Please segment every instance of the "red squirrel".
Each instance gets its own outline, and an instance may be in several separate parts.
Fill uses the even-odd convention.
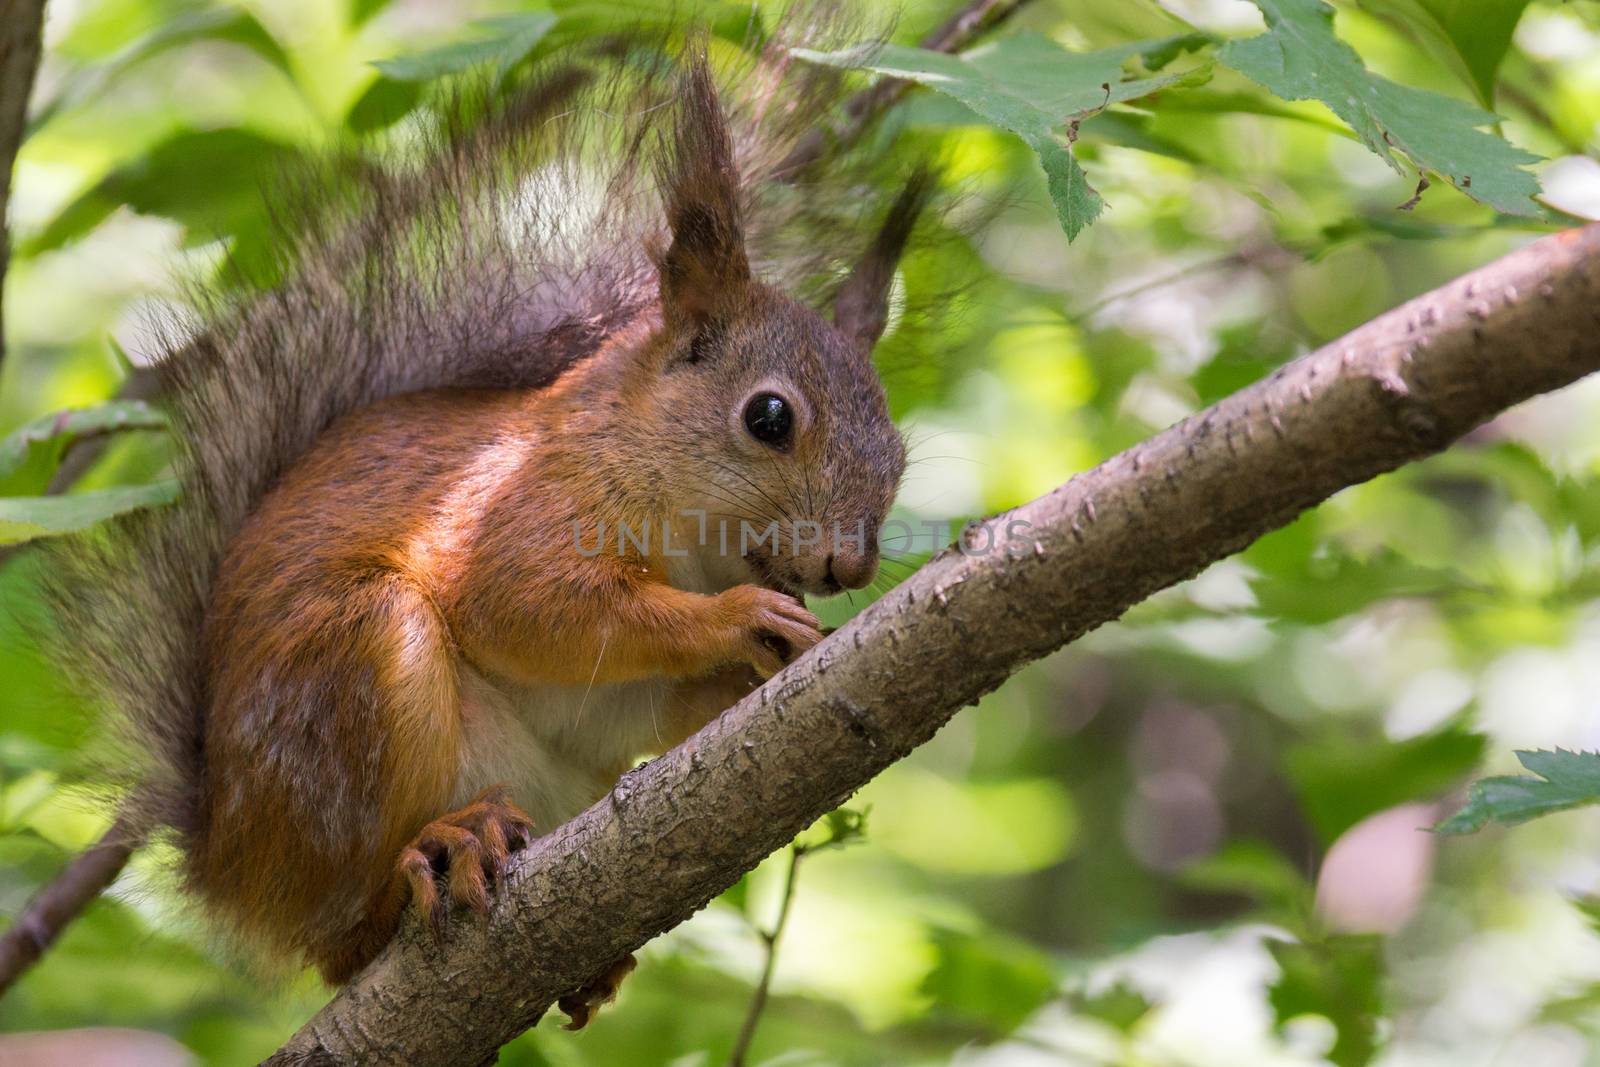
[[[179,440],[183,498],[174,508],[121,519],[106,535],[57,550],[55,596],[70,658],[150,754],[134,799],[182,846],[184,883],[222,925],[275,958],[311,963],[330,983],[346,982],[389,942],[410,906],[437,926],[453,904],[482,911],[509,853],[599,799],[638,755],[674,746],[822,636],[800,597],[866,587],[877,571],[876,537],[904,468],[904,453],[870,355],[884,327],[894,268],[929,188],[914,177],[835,294],[831,321],[759,277],[749,252],[767,160],[783,154],[776,126],[801,134],[833,100],[829,73],[782,67],[760,99],[726,112],[703,53],[692,46],[664,100],[627,95],[634,127],[602,144],[624,144],[602,189],[609,215],[589,222],[560,193],[588,163],[570,142],[628,91],[562,66],[500,104],[444,122],[420,165],[371,175],[325,215],[306,214],[275,289],[217,304],[203,328],[158,365]],[[562,1003],[578,1026],[626,967]],[[635,188],[640,170],[655,174],[655,198]]]

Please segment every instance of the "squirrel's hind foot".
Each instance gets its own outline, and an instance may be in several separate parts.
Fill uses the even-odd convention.
[[[439,936],[448,917],[449,901],[464,905],[481,914],[488,912],[488,887],[502,878],[510,855],[526,846],[535,836],[530,817],[508,799],[504,787],[492,787],[482,792],[464,807],[429,822],[400,854],[397,873],[408,887],[411,901]],[[441,895],[441,880],[446,894]]]
[[[636,967],[636,958],[630,953],[608,966],[602,973],[579,989],[560,998],[557,1005],[560,1010],[567,1015],[569,1020],[564,1029],[574,1031],[583,1029],[600,1007],[614,999],[623,981]]]

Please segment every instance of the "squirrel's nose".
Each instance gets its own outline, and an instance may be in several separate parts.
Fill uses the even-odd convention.
[[[847,550],[834,552],[828,559],[828,574],[842,589],[859,589],[868,586],[875,576],[878,564],[877,551],[864,552]]]

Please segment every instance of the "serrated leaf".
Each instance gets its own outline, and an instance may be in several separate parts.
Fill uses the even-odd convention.
[[[1339,1067],[1363,1067],[1372,1061],[1379,1047],[1377,1021],[1382,1013],[1382,940],[1370,935],[1332,937],[1312,942],[1268,941],[1267,946],[1280,969],[1280,975],[1267,994],[1279,1028],[1297,1016],[1312,1014],[1326,1018],[1336,1027],[1337,1039],[1325,1057]]]
[[[0,498],[0,544],[12,544],[75,532],[120,514],[142,508],[169,504],[178,498],[178,482],[169,480],[146,485],[122,487],[58,496],[18,497]]]
[[[82,434],[103,433],[131,429],[160,429],[167,425],[166,418],[160,411],[139,400],[118,400],[87,408],[66,410],[30,422],[0,440],[0,497],[33,490],[12,485],[14,476],[22,472],[23,465],[42,459],[39,472],[46,483],[62,448],[69,439]]]
[[[1124,78],[1124,64],[1136,57],[1163,67],[1198,39],[1193,36],[1139,42],[1087,53],[1074,53],[1031,31],[987,44],[957,56],[905,46],[867,44],[832,52],[796,50],[796,55],[814,62],[850,69],[861,69],[914,82],[953,98],[982,119],[1019,136],[1038,156],[1062,228],[1070,241],[1098,217],[1104,205],[1075,158],[1065,131],[1071,123],[1084,120],[1110,105],[1145,97],[1170,86],[1194,84],[1208,75],[1207,66],[1158,76]]]
[[[1517,751],[1518,761],[1535,776],[1500,776],[1483,779],[1473,784],[1466,803],[1461,810],[1435,827],[1439,833],[1454,834],[1475,832],[1491,822],[1512,826],[1545,815],[1600,803],[1600,753],[1558,750]]]
[[[1395,17],[1412,29],[1425,45],[1456,71],[1473,88],[1483,106],[1492,106],[1498,70],[1511,45],[1512,36],[1530,0],[1361,0],[1364,6],[1378,13]]]
[[[557,22],[556,16],[548,12],[536,12],[525,14],[504,15],[477,21],[473,26],[488,32],[484,37],[454,43],[415,54],[378,61],[374,64],[384,76],[395,81],[406,82],[426,81],[462,72],[475,67],[493,65],[502,74],[529,54]]]
[[[1397,151],[1419,168],[1440,175],[1467,195],[1506,214],[1539,217],[1544,213],[1532,198],[1540,189],[1536,178],[1522,168],[1540,159],[1481,129],[1499,121],[1496,115],[1448,96],[1400,85],[1369,72],[1356,52],[1333,33],[1333,9],[1322,0],[1253,0],[1266,17],[1268,33],[1226,44],[1219,59],[1286,100],[1319,100],[1349,125],[1364,144],[1403,176],[1406,172]]]

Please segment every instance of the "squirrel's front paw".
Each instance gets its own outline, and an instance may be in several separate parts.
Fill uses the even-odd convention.
[[[734,615],[736,655],[751,665],[764,677],[769,677],[813,647],[822,637],[818,620],[794,597],[756,585],[740,585],[719,594]]]
[[[411,900],[439,936],[448,915],[448,903],[441,897],[439,881],[443,879],[449,899],[484,914],[488,907],[488,885],[502,876],[510,854],[526,846],[535,836],[530,817],[508,799],[504,787],[486,788],[466,806],[429,822],[400,854],[398,866],[410,889]]]

